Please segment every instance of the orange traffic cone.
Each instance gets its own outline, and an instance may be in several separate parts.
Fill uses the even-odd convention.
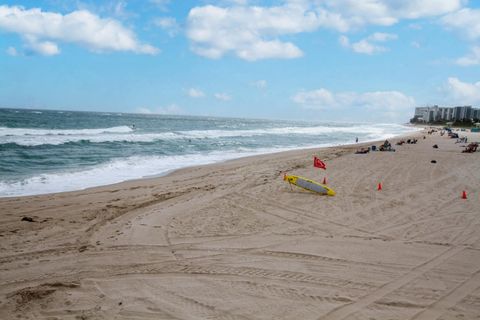
[[[377,189],[378,191],[382,190],[382,185],[383,184],[379,183]]]
[[[326,185],[327,183],[326,177],[324,177],[322,184]]]
[[[466,191],[463,191],[462,194],[461,199],[467,199],[467,196]]]

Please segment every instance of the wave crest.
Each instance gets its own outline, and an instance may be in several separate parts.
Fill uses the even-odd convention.
[[[237,130],[192,130],[157,133],[143,133],[135,131],[127,126],[122,126],[109,128],[93,129],[61,130],[33,129],[26,129],[20,128],[16,129],[0,127],[0,144],[6,144],[11,143],[23,146],[56,145],[86,141],[92,143],[119,142],[133,142],[148,143],[162,140],[201,139],[212,139],[277,135],[303,135],[307,136],[348,134],[357,135],[361,134],[366,135],[371,139],[381,139],[387,134],[396,134],[408,132],[411,128],[407,128],[400,125],[380,125],[360,125],[348,127],[330,126],[292,127],[282,127],[263,129]]]
[[[62,136],[77,135],[96,135],[106,133],[128,133],[133,131],[133,129],[127,126],[117,126],[115,127],[106,128],[86,129],[47,129],[25,128],[14,128],[0,127],[0,137],[13,136],[54,136],[58,135]]]

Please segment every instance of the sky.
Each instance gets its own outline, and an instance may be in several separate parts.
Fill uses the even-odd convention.
[[[236,0],[104,0],[55,0],[17,1],[3,0],[0,4],[0,107],[97,111],[328,121],[390,122],[403,123],[412,118],[415,106],[434,105],[446,106],[465,105],[480,107],[480,0]]]

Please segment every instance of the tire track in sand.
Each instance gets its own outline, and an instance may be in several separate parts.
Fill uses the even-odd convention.
[[[286,283],[292,282],[313,284],[332,287],[337,287],[349,289],[356,289],[364,291],[372,291],[377,285],[365,282],[360,282],[335,278],[328,278],[324,276],[318,276],[300,272],[296,272],[285,270],[277,270],[249,267],[238,267],[210,265],[206,266],[194,265],[172,265],[170,266],[164,266],[160,268],[147,266],[146,268],[139,267],[126,273],[122,272],[117,273],[116,276],[148,275],[156,274],[157,275],[177,274],[184,275],[198,275],[218,277],[238,277],[242,279],[248,278],[267,279],[283,281]]]
[[[280,211],[292,215],[289,218],[302,225],[310,225],[314,226],[318,228],[325,228],[326,224],[330,224],[332,229],[340,229],[344,231],[352,232],[356,232],[355,231],[367,234],[372,234],[369,231],[340,223],[333,221],[322,216],[314,215],[310,214],[305,210],[298,209],[285,204],[281,204],[248,194],[243,194],[242,197],[245,198],[250,199],[250,207],[253,204],[261,204],[261,206],[274,209],[278,212]],[[240,196],[237,194],[232,194],[231,199],[239,203],[242,201],[241,198],[234,198]],[[254,206],[250,209],[259,211],[261,209],[256,209]],[[263,212],[266,212],[265,209],[263,209]],[[267,212],[267,213],[271,214],[271,212]]]
[[[406,274],[395,280],[386,284],[383,286],[353,303],[341,306],[320,317],[319,320],[333,320],[344,319],[353,313],[363,309],[369,305],[382,298],[388,294],[400,288],[421,275],[435,267],[446,260],[457,254],[465,249],[464,247],[450,247],[439,255],[422,264],[419,265]]]
[[[472,276],[467,279],[448,294],[436,302],[429,306],[429,308],[419,313],[411,319],[418,320],[429,320],[436,319],[444,313],[450,308],[454,306],[463,299],[471,293],[480,287],[480,269]]]

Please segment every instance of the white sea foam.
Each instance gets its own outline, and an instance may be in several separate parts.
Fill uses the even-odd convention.
[[[0,197],[33,195],[80,190],[91,187],[106,185],[139,178],[164,174],[170,171],[184,167],[208,164],[253,155],[284,151],[293,149],[294,147],[287,148],[263,149],[247,149],[225,152],[218,151],[205,154],[194,154],[174,156],[155,156],[133,157],[122,159],[113,160],[105,164],[80,171],[43,174],[39,175],[20,181],[10,182],[0,181]]]
[[[12,182],[0,181],[0,197],[19,196],[71,191],[111,184],[156,175],[164,174],[170,171],[185,167],[208,164],[254,155],[271,153],[297,149],[299,145],[274,148],[253,149],[242,147],[228,151],[217,151],[208,153],[171,156],[140,156],[113,160],[107,163],[79,171],[42,174],[24,180]],[[388,139],[398,134],[376,129],[361,142]],[[324,147],[335,145],[330,143],[301,145],[302,148]],[[351,142],[350,140],[344,140],[334,144],[339,145]],[[399,129],[399,133],[405,132],[405,127]]]
[[[22,128],[12,128],[0,127],[0,144],[13,143],[25,146],[50,145],[58,145],[70,142],[73,142],[85,140],[93,142],[118,141],[128,140],[128,135],[126,134],[133,132],[133,129],[127,126],[118,126],[117,127],[88,129],[70,129],[66,130],[58,129],[44,129]],[[126,138],[121,138],[125,136]]]
[[[385,137],[407,132],[413,130],[404,126],[396,125],[383,125],[359,125],[348,127],[317,126],[305,127],[290,127],[244,130],[195,130],[155,133],[139,133],[126,126],[96,129],[58,130],[15,128],[8,128],[0,127],[0,144],[12,143],[25,146],[52,145],[59,145],[71,142],[88,141],[94,143],[126,141],[124,142],[152,142],[162,140],[189,139],[210,139],[259,136],[266,135],[333,135],[337,136],[341,134],[360,134],[365,135],[372,139],[381,139]]]
[[[25,128],[14,128],[0,127],[0,137],[5,136],[43,136],[64,135],[62,136],[71,135],[93,135],[105,133],[126,133],[131,132],[134,130],[127,126],[118,126],[116,127],[105,128],[85,129],[47,129]]]

